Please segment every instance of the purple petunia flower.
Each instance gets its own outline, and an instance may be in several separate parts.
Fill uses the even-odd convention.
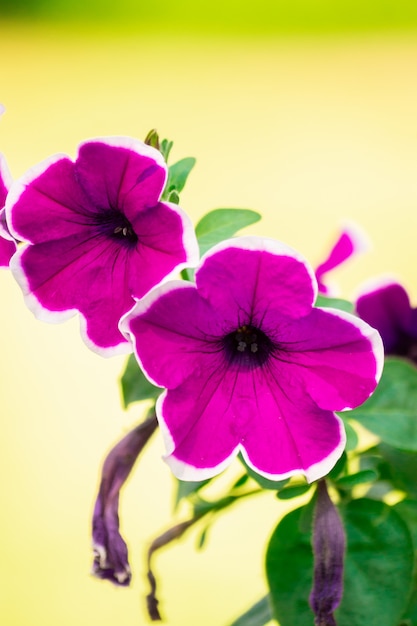
[[[198,247],[191,222],[181,209],[174,204],[159,201],[167,176],[167,167],[159,151],[139,141],[125,137],[89,140],[81,145],[75,163],[64,155],[56,155],[31,170],[12,186],[6,205],[6,214],[11,233],[18,239],[28,243],[13,258],[11,268],[24,293],[27,305],[39,319],[55,322],[67,319],[79,311],[81,315],[83,337],[90,348],[105,355],[130,351],[130,346],[118,329],[118,320],[134,305],[134,298],[140,298],[153,287],[186,266],[198,263]]]
[[[325,276],[331,271],[337,268],[350,258],[359,253],[364,252],[369,249],[369,244],[364,234],[357,225],[350,223],[346,223],[340,235],[330,251],[326,259],[316,268],[315,273],[318,284],[319,292],[328,296],[335,295],[336,290],[326,284]]]
[[[377,332],[361,320],[339,310],[314,308],[317,286],[313,271],[299,254],[281,242],[255,237],[243,237],[223,242],[205,255],[195,275],[196,284],[174,281],[161,285],[139,302],[121,321],[120,328],[132,338],[136,356],[148,378],[155,384],[167,388],[157,401],[157,412],[167,451],[166,459],[175,475],[182,480],[199,480],[213,476],[225,468],[239,451],[254,470],[268,478],[281,479],[302,471],[310,482],[323,476],[330,470],[343,451],[345,439],[342,421],[334,412],[358,406],[370,396],[380,378],[383,360],[382,342]]]
[[[409,297],[404,287],[392,278],[383,278],[378,281],[374,281],[367,286],[358,297],[356,303],[357,314],[364,320],[380,332],[386,354],[407,357],[417,365],[417,309],[411,306]]]
[[[4,156],[0,153],[0,267],[8,267],[9,265],[10,259],[17,249],[16,242],[10,234],[6,223],[4,206],[5,204],[8,191],[12,183],[12,178],[6,163]]]

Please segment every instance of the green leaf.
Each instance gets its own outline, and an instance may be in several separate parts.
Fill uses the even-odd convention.
[[[411,596],[410,597],[408,605],[402,617],[404,621],[404,624],[410,624],[411,626],[417,624],[417,501],[410,499],[404,499],[393,507],[406,523],[410,531],[413,540],[415,559],[414,582]]]
[[[255,604],[229,626],[264,626],[273,620],[273,616],[269,599],[269,596],[265,596]]]
[[[282,500],[293,499],[291,498],[297,497],[303,495],[309,491],[311,487],[311,484],[307,484],[291,485],[291,484],[283,487],[277,494],[277,497]]]
[[[380,466],[379,471],[384,473],[382,475],[390,481],[395,488],[403,491],[414,498],[417,498],[417,453],[398,449],[384,443],[380,443],[376,449],[380,455]]]
[[[354,450],[358,447],[359,438],[357,432],[349,421],[346,414],[342,412],[339,412],[338,415],[343,421],[346,434],[346,450],[349,451]]]
[[[364,483],[373,482],[378,479],[378,474],[375,470],[369,469],[365,469],[353,474],[340,477],[335,483],[335,487],[343,489],[351,489],[356,486]]]
[[[120,379],[123,402],[125,409],[132,403],[149,399],[154,399],[158,397],[162,391],[162,389],[155,386],[147,380],[139,366],[134,355],[132,354],[128,357],[125,369]]]
[[[159,149],[164,158],[165,162],[168,162],[169,155],[171,150],[173,146],[173,141],[170,141],[166,139],[163,139],[160,144],[160,148]]]
[[[212,480],[211,478],[200,481],[184,481],[177,479],[177,487],[174,507],[176,508],[178,504],[181,500],[190,496],[197,493],[201,489]]]
[[[349,416],[359,422],[383,441],[391,446],[404,450],[417,451],[417,368],[404,360],[391,358],[386,360],[384,370],[379,384],[373,395],[361,406],[349,412]]]
[[[328,308],[328,307],[337,309],[353,314],[354,310],[354,304],[349,301],[343,299],[335,298],[330,298],[326,296],[319,294],[316,299],[315,306],[318,307]]]
[[[196,163],[196,159],[193,157],[187,157],[182,159],[169,167],[167,182],[163,194],[164,199],[168,198],[172,191],[176,191],[178,195],[183,190],[189,174]]]
[[[406,608],[409,596],[413,569],[413,548],[409,530],[399,515],[385,503],[363,498],[348,503],[340,509],[345,525],[348,546],[345,561],[344,592],[341,604],[335,615],[338,626],[363,626],[368,623],[380,626],[396,626]],[[270,540],[267,551],[266,566],[274,615],[282,626],[312,626],[314,619],[308,601],[312,586],[313,557],[310,541],[311,531],[303,527],[302,520],[305,506],[290,513],[279,523]]]
[[[216,244],[235,235],[241,229],[255,223],[261,219],[261,215],[253,210],[245,209],[231,209],[219,208],[211,211],[202,218],[198,223],[195,230],[200,248],[200,253],[203,254],[209,249]]]

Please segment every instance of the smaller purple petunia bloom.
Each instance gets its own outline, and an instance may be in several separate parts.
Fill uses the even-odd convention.
[[[110,137],[81,143],[75,163],[64,155],[56,155],[38,165],[13,184],[6,203],[7,220],[11,234],[26,243],[12,259],[11,268],[24,293],[26,304],[40,320],[55,322],[67,319],[80,311],[83,337],[90,348],[104,355],[128,352],[132,349],[118,328],[118,320],[134,305],[134,300],[185,267],[194,266],[198,261],[198,246],[191,221],[177,205],[159,200],[167,178],[167,167],[161,153],[153,147],[128,137]]]
[[[281,479],[301,472],[312,482],[330,471],[344,449],[345,435],[342,421],[334,412],[358,406],[372,394],[380,377],[383,363],[383,347],[378,333],[360,319],[338,310],[315,308],[317,285],[313,271],[302,256],[284,244],[270,239],[254,237],[241,237],[218,244],[204,256],[195,275],[196,284],[174,281],[161,285],[146,296],[121,320],[120,329],[132,338],[137,359],[151,382],[166,389],[158,399],[156,409],[167,451],[166,459],[177,478],[193,481],[211,477],[223,470],[240,451],[248,465],[266,478]]]
[[[92,528],[94,557],[93,569],[92,574],[99,578],[109,580],[117,585],[126,586],[130,584],[131,572],[128,560],[128,552],[126,544],[119,531],[119,497],[120,491],[128,477],[138,456],[158,426],[157,421],[154,414],[126,435],[110,452],[104,461],[99,491],[94,508]]]
[[[17,246],[15,241],[9,231],[6,223],[4,206],[5,204],[8,191],[12,183],[12,178],[6,163],[4,156],[0,153],[0,267],[9,267],[10,257],[16,252]]]
[[[320,293],[329,296],[336,295],[336,289],[326,284],[325,276],[331,271],[337,268],[352,257],[369,249],[369,244],[364,234],[356,224],[350,222],[345,224],[340,235],[330,251],[326,259],[316,268],[315,273],[318,284],[318,289]]]
[[[383,278],[377,281],[372,281],[362,290],[356,301],[356,310],[359,317],[378,330],[381,336],[386,354],[406,357],[417,365],[417,309],[411,306],[409,297],[405,288],[394,279],[388,278]]]

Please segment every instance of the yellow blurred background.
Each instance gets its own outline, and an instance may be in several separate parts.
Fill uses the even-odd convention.
[[[223,22],[195,10],[188,22],[169,12],[128,19],[128,0],[124,0],[125,20],[94,20],[94,11],[85,19],[48,17],[47,9],[0,17],[0,101],[7,110],[0,120],[0,146],[14,177],[53,153],[62,152],[74,156],[79,142],[100,135],[130,135],[143,139],[151,127],[175,142],[171,161],[195,155],[198,163],[180,200],[195,222],[211,208],[229,207],[252,208],[262,212],[263,220],[247,232],[283,239],[318,265],[345,219],[356,222],[366,232],[373,248],[335,273],[344,297],[351,297],[360,282],[384,272],[395,273],[406,285],[417,303],[417,34],[414,14],[379,15],[377,10],[390,4],[367,2],[364,21],[322,20],[301,13],[280,23],[280,15],[257,14],[240,14],[234,2]],[[88,351],[79,336],[77,319],[55,327],[36,321],[23,305],[21,292],[7,271],[0,272],[1,417],[0,464],[2,507],[0,515],[0,624],[6,626],[135,626],[148,623],[143,605],[147,587],[143,557],[151,539],[171,524],[173,479],[160,457],[164,449],[157,433],[123,492],[121,508],[122,531],[129,545],[134,578],[130,589],[117,589],[90,576],[90,520],[103,454],[144,414],[141,405],[123,412],[117,380],[124,364],[124,358],[103,359]],[[188,536],[157,556],[155,564],[160,580],[161,609],[169,626],[226,626],[266,592],[263,570],[264,547],[283,509],[271,493],[237,504],[212,527],[206,549],[195,551],[197,533],[191,530]],[[232,479],[239,469],[235,466],[225,477]]]

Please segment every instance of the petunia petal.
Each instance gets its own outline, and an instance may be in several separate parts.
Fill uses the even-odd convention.
[[[317,296],[317,287],[313,272],[301,255],[288,246],[274,240],[256,237],[241,237],[235,239],[227,240],[212,248],[203,258],[200,266],[196,273],[196,285],[201,296],[208,300],[213,308],[219,311],[230,321],[232,315],[233,323],[262,325],[269,329],[273,320],[281,317],[296,318],[308,314]],[[236,321],[236,310],[240,312]]]
[[[60,239],[83,232],[86,226],[91,228],[91,219],[96,210],[77,183],[74,172],[74,165],[66,155],[55,155],[27,171],[22,177],[14,182],[10,190],[6,203],[6,211],[7,219],[11,232],[16,239],[32,243],[42,243]]]
[[[368,283],[363,289],[356,301],[356,310],[359,316],[369,324],[377,329],[381,335],[387,354],[395,353],[404,335],[410,335],[412,339],[417,339],[417,315],[411,306],[408,294],[404,287],[392,278],[384,278]]]
[[[369,243],[365,235],[355,223],[346,223],[340,235],[331,249],[326,259],[317,267],[315,272],[318,283],[320,293],[328,295],[333,295],[337,291],[333,288],[328,286],[324,277],[331,271],[341,265],[350,258],[359,253],[364,252],[370,248]]]
[[[286,338],[282,340],[274,365],[280,372],[285,368],[289,369],[294,377],[322,409],[338,411],[359,406],[370,396],[381,376],[383,364],[383,346],[378,332],[357,318],[336,309],[323,309],[315,308],[308,317],[295,321],[286,331]]]
[[[161,153],[156,149],[130,137],[108,137],[88,141],[81,144],[75,166],[75,172],[80,185],[93,204],[104,209],[109,208],[117,209],[124,213],[129,220],[133,219],[139,211],[154,206],[160,197],[167,177],[167,168]]]
[[[176,205],[165,203],[158,203],[154,206],[138,213],[136,218],[131,221],[138,236],[138,242],[135,248],[129,252],[127,273],[130,291],[134,297],[140,298],[163,280],[166,281],[176,276],[184,267],[193,267],[198,263],[199,257],[198,246],[191,222],[186,214]]]
[[[225,366],[215,368],[206,362],[207,367],[199,375],[189,379],[175,390],[170,390],[158,402],[157,411],[167,450],[166,460],[174,473],[182,480],[199,480],[213,476],[226,467],[240,449],[249,464],[259,473],[271,479],[281,479],[300,472],[305,474],[309,480],[313,480],[330,470],[343,450],[345,439],[343,427],[340,420],[333,413],[321,410],[296,386],[292,387],[290,379],[281,382],[277,381],[271,373],[260,368],[245,372],[229,372]]]
[[[162,387],[175,388],[189,377],[198,374],[201,370],[201,355],[217,355],[220,349],[218,339],[224,332],[224,322],[218,318],[207,302],[200,297],[193,284],[183,281],[170,281],[156,288],[145,297],[137,302],[135,306],[120,322],[120,328],[133,342],[137,358],[148,377],[153,383]]]

